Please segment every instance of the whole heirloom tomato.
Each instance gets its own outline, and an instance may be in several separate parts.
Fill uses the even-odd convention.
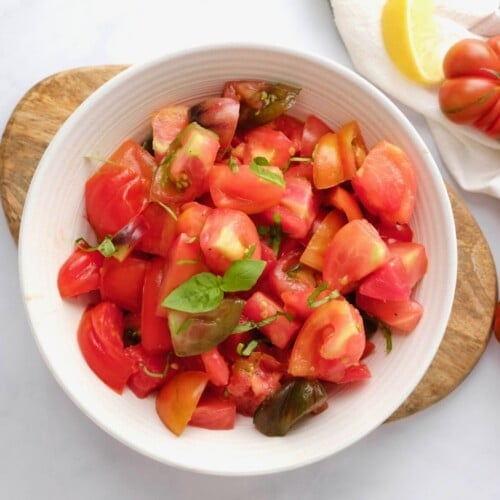
[[[449,49],[443,62],[443,68],[445,79],[439,90],[439,103],[442,111],[448,119],[456,123],[465,124],[471,124],[488,135],[496,139],[500,139],[500,36],[496,36],[484,41],[477,39],[465,39],[458,42]]]

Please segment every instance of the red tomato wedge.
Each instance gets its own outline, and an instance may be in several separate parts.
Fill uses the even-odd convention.
[[[333,382],[338,382],[342,380],[348,367],[359,362],[365,347],[365,338],[363,322],[359,313],[349,302],[341,299],[331,301],[318,307],[307,319],[304,323],[293,346],[288,369],[290,375],[300,377],[311,377]]]
[[[421,304],[411,298],[403,301],[386,301],[364,296],[360,292],[356,296],[356,305],[369,314],[379,319],[387,325],[400,331],[408,333],[415,329],[421,319],[423,312],[423,308]]]
[[[122,262],[120,262],[113,258],[106,258],[101,269],[101,279],[100,290],[102,299],[111,301],[127,311],[140,311],[141,309],[144,280],[145,278],[147,262],[142,258],[130,256]]]
[[[328,125],[315,115],[309,115],[304,122],[301,144],[301,149],[300,151],[302,156],[311,156],[316,145],[322,136],[333,131]]]
[[[375,228],[365,219],[355,219],[342,226],[336,233],[327,247],[324,259],[323,272],[323,280],[329,284],[330,289],[346,290],[363,278],[381,266],[389,259],[390,255],[387,245],[381,238]]]
[[[209,188],[214,205],[219,208],[228,208],[241,211],[250,214],[255,214],[272,207],[279,203],[285,192],[285,183],[283,174],[280,168],[271,166],[265,168],[276,177],[277,182],[271,182],[256,174],[248,164],[236,165],[233,170],[227,164],[215,164],[209,174]]]
[[[104,261],[104,257],[99,251],[86,251],[77,247],[59,269],[57,281],[58,289],[61,297],[66,298],[73,297],[99,289],[100,285],[100,270]]]
[[[236,419],[236,405],[234,401],[217,395],[203,394],[189,421],[189,425],[214,430],[228,430],[234,428]]]
[[[125,355],[122,339],[124,329],[123,314],[117,306],[110,302],[104,301],[85,311],[79,325],[77,334],[78,344],[85,360],[94,373],[107,385],[116,392],[121,394],[129,378],[137,369],[135,362]]]
[[[379,142],[370,150],[363,163],[352,180],[352,185],[357,196],[367,210],[381,219],[384,223],[393,224],[403,224],[408,223],[413,213],[416,196],[416,183],[415,174],[411,160],[404,151],[397,146],[384,140]]]
[[[206,386],[208,382],[208,376],[205,372],[197,371],[184,371],[177,374],[163,385],[156,398],[156,410],[161,420],[174,434],[178,436],[182,434],[192,416]]]
[[[172,346],[167,319],[157,315],[158,299],[162,281],[165,264],[163,258],[155,258],[148,262],[144,279],[141,314],[141,343],[145,350],[150,353],[164,353],[171,350]]]

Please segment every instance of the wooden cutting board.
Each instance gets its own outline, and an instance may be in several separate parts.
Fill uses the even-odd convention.
[[[471,213],[461,200],[449,189],[449,194],[457,227],[459,270],[458,282],[452,311],[444,338],[439,350],[427,372],[412,394],[388,420],[390,421],[405,417],[436,403],[456,388],[471,371],[480,358],[489,341],[497,295],[497,280],[494,262],[488,245]],[[45,149],[53,136],[64,121],[81,102],[103,83],[127,67],[125,66],[100,66],[73,69],[53,75],[38,83],[26,93],[15,109],[5,129],[0,146],[0,193],[5,213],[12,236],[17,241],[22,210],[27,190],[34,171]]]

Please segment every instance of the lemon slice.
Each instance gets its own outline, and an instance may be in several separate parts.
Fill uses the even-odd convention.
[[[381,22],[383,40],[389,57],[398,69],[407,77],[415,82],[426,84],[436,84],[443,78],[442,63],[439,50],[440,38],[440,32],[434,16],[434,0],[387,0],[383,8]]]

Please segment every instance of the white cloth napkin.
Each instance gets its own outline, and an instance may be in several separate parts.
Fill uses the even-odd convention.
[[[444,163],[458,184],[465,190],[485,193],[500,199],[500,141],[495,141],[472,127],[454,124],[445,118],[439,109],[438,96],[438,86],[427,86],[413,83],[402,75],[395,67],[387,55],[382,39],[380,18],[385,0],[330,0],[336,24],[356,70],[388,95],[425,116]],[[500,19],[499,0],[469,0],[465,2],[454,0],[435,0],[437,22],[440,29],[442,41],[440,46],[436,48],[443,57],[449,47],[458,40],[468,37],[480,38],[500,34]]]

